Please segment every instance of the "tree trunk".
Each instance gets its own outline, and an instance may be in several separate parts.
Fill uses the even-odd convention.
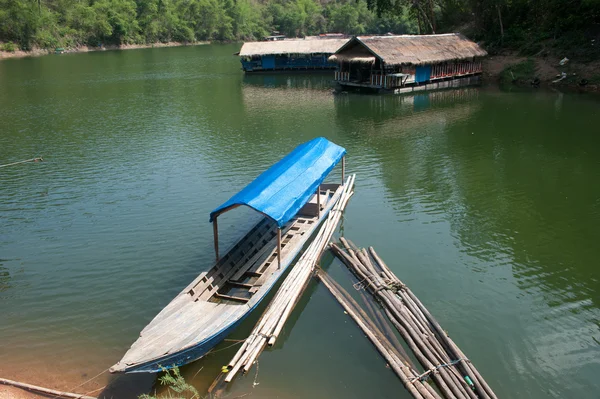
[[[418,24],[418,34],[420,35],[422,34],[421,21],[420,11],[417,5],[416,11]],[[414,3],[417,4],[417,2]]]
[[[432,28],[432,33],[435,34],[436,29],[436,25],[434,9],[434,1],[432,0],[429,1],[431,15],[431,19],[432,23],[431,22]]]
[[[502,18],[500,7],[498,4],[496,6],[498,14],[500,28],[501,38],[501,43],[503,46],[504,32]]]

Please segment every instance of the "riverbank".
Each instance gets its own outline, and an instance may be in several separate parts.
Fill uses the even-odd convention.
[[[0,399],[39,399],[44,397],[27,391],[19,388],[11,387],[0,385]]]
[[[527,57],[510,54],[488,56],[483,62],[484,76],[490,81],[503,85],[513,85],[523,87],[536,87],[557,88],[580,91],[593,92],[600,91],[600,60],[584,63],[570,60],[564,65],[560,65],[561,58],[551,56],[541,57]],[[563,72],[567,75],[563,80],[556,82]]]
[[[61,54],[70,53],[84,53],[96,51],[125,50],[135,49],[154,48],[169,47],[192,46],[211,44],[207,41],[203,41],[201,42],[188,43],[178,42],[170,42],[164,43],[160,42],[149,44],[134,44],[112,45],[108,45],[99,47],[83,46],[65,49]],[[32,57],[55,54],[55,50],[36,48],[34,48],[30,51],[17,50],[10,52],[0,50],[0,60],[4,59],[17,58]]]

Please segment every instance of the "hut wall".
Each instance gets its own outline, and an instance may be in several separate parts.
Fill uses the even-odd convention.
[[[271,69],[275,69],[275,56],[273,55],[266,55],[261,57],[262,59],[262,68],[266,70]]]
[[[482,72],[482,63],[478,60],[473,61],[453,62],[436,64],[432,66],[431,80],[449,78],[447,77],[452,77],[468,75],[477,74]]]
[[[295,54],[293,55],[263,55],[259,57],[251,57],[253,59],[241,58],[242,67],[246,72],[261,71],[296,70],[310,70],[335,69],[335,64],[329,63],[328,58],[331,54]]]
[[[416,66],[415,81],[417,83],[421,83],[426,82],[430,80],[432,68],[431,65],[425,65],[421,66]]]

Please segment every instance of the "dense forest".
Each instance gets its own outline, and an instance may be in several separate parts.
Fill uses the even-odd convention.
[[[451,31],[461,31],[476,40],[484,41],[488,48],[514,48],[526,53],[535,53],[547,41],[553,41],[564,48],[575,45],[584,47],[583,51],[596,50],[594,46],[600,19],[600,0],[0,0],[0,38],[4,50],[42,48],[154,43],[159,42],[192,42],[210,40],[227,41],[260,39],[274,30],[293,38],[328,32],[338,32],[350,34],[380,33],[441,33]]]

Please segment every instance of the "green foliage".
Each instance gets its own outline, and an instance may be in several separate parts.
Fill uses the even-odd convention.
[[[192,42],[204,40],[232,41],[237,40],[258,40],[275,30],[290,37],[301,37],[334,31],[349,34],[378,33],[416,33],[416,26],[406,7],[400,7],[397,14],[388,13],[379,17],[369,9],[366,0],[130,0],[0,0],[0,41],[13,41],[26,50],[34,46],[48,49],[84,45],[94,46],[116,44],[168,42]]]
[[[492,53],[507,47],[518,50],[525,55],[535,55],[550,51],[572,58],[593,59],[600,57],[600,0],[308,0],[0,0],[0,41],[17,43],[23,50],[35,46],[45,48],[87,45],[169,42],[193,42],[203,40],[258,40],[276,30],[289,37],[300,37],[328,32],[336,32],[348,34],[422,33],[460,31],[479,41],[484,41],[487,49]]]
[[[506,48],[517,50],[526,55],[533,55],[550,50],[555,53],[567,52],[570,57],[581,56],[588,59],[600,57],[600,50],[591,40],[600,41],[600,0],[409,0],[369,0],[369,6],[380,15],[390,14],[398,15],[401,9],[408,9],[413,22],[421,33],[461,31],[476,40],[483,41],[490,52]]]
[[[4,43],[0,48],[0,50],[8,52],[12,52],[16,51],[17,48],[15,44],[11,42],[6,42],[8,43]]]
[[[532,58],[527,60],[507,67],[501,72],[500,79],[501,84],[505,84],[513,82],[516,83],[521,83],[533,80],[535,77],[536,71],[535,66],[535,62]]]
[[[172,396],[171,392],[169,392],[169,399],[195,399],[200,398],[198,391],[191,385],[187,383],[183,377],[182,377],[178,368],[174,367],[171,371],[167,370],[163,368],[164,375],[158,379],[162,385],[167,386],[169,390],[174,392],[179,395],[186,394],[182,396]],[[156,397],[144,394],[137,399],[157,399]]]

